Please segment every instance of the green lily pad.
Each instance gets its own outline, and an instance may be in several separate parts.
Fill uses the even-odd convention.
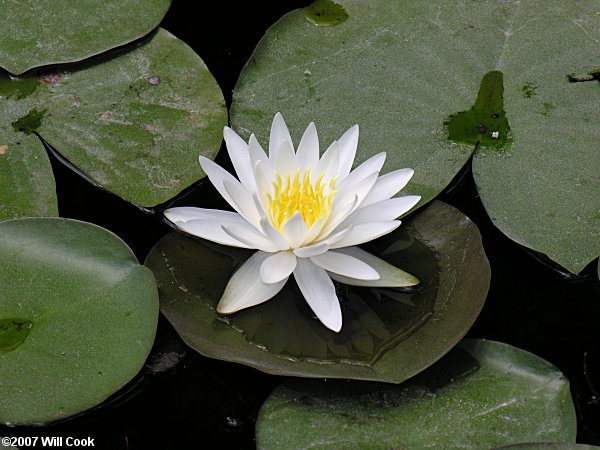
[[[432,367],[401,386],[357,382],[292,380],[280,385],[263,404],[256,424],[256,445],[260,450],[309,448],[330,449],[380,449],[401,448],[406,450],[463,448],[486,449],[508,444],[536,441],[557,441],[576,442],[576,417],[568,382],[554,366],[530,353],[502,343],[482,340],[466,340]]]
[[[178,233],[168,234],[152,249],[145,263],[154,273],[159,287],[161,310],[189,346],[209,357],[246,364],[269,373],[309,377],[351,378],[399,383],[419,372],[437,360],[458,342],[471,326],[483,306],[489,284],[490,272],[477,227],[459,211],[441,202],[434,202],[431,206],[407,218],[398,230],[365,246],[367,250],[412,273],[422,281],[419,288],[410,290],[346,286],[338,283],[336,289],[341,302],[344,324],[340,333],[331,332],[315,319],[293,280],[289,280],[283,290],[269,301],[226,317],[218,316],[215,309],[230,276],[252,252],[213,244]]]
[[[27,97],[35,91],[39,83],[36,79],[12,80],[4,73],[0,72],[0,177],[2,184],[0,191],[0,220],[5,220],[23,217],[46,217],[58,215],[55,181],[49,160],[42,144],[36,136],[16,131],[12,123],[27,115],[29,104]]]
[[[227,113],[222,93],[204,63],[192,49],[165,30],[159,29],[151,38],[129,50],[115,55],[100,57],[91,62],[18,80],[10,80],[6,74],[0,77],[0,96],[4,85],[6,91],[13,93],[4,102],[10,114],[3,119],[2,130],[13,140],[26,138],[28,133],[36,131],[72,163],[102,187],[138,205],[153,206],[169,199],[204,175],[198,163],[198,154],[213,158],[221,146],[223,126],[227,124]],[[15,153],[16,159],[26,157]]]
[[[494,450],[588,450],[599,449],[600,447],[590,445],[582,444],[569,443],[559,442],[545,442],[541,443],[528,443],[504,446],[495,448]]]
[[[158,297],[154,280],[149,270],[139,264],[131,250],[115,235],[95,225],[73,220],[53,218],[33,218],[0,222],[0,385],[0,424],[28,424],[51,421],[78,413],[100,403],[128,382],[142,367],[153,343],[158,316]]]
[[[81,0],[74,2],[67,0],[55,0],[49,3],[28,0],[16,2],[9,0],[0,0],[0,8],[3,18],[0,39],[0,66],[13,74],[18,75],[36,67],[54,64],[78,61],[128,43],[145,35],[157,26],[166,13],[170,5],[170,0],[146,0],[142,2],[135,0]]]
[[[600,39],[596,1],[586,0],[573,5],[558,0],[512,1],[478,1],[466,8],[457,0],[441,2],[378,0],[342,0],[338,2],[348,16],[347,20],[330,27],[315,26],[300,9],[288,14],[268,30],[245,67],[234,91],[231,115],[232,127],[245,136],[252,132],[265,142],[273,112],[280,110],[297,139],[309,121],[315,121],[323,142],[335,140],[352,124],[359,123],[361,131],[357,163],[384,149],[388,154],[387,170],[411,166],[416,172],[406,191],[422,195],[421,205],[435,197],[445,188],[474,151],[473,172],[485,208],[497,227],[513,240],[546,255],[575,274],[600,254],[599,163],[597,152],[600,135],[596,119],[600,114],[600,91],[597,68],[597,50]],[[489,73],[501,74],[503,107],[507,117],[496,127],[477,105],[492,106],[498,102],[477,100]],[[453,134],[452,118],[471,110],[476,129],[482,129],[480,139],[464,140]]]
[[[598,26],[598,3],[591,1],[578,2],[575,6],[555,0],[551,5],[547,2],[515,3],[504,15],[503,29],[508,35],[504,41],[506,53],[498,59],[498,67],[505,75],[505,107],[511,125],[512,145],[504,152],[481,148],[474,154],[473,171],[478,190],[487,211],[497,227],[513,240],[545,254],[573,273],[577,273],[600,254],[600,160],[598,156],[599,132],[596,119],[600,114],[600,84],[596,81],[570,83],[567,76],[571,71],[585,76],[596,62],[600,30]]]

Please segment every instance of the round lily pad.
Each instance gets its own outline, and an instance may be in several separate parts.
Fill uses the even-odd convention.
[[[11,146],[5,153],[21,160],[33,158],[13,143],[31,138],[30,133],[37,132],[72,163],[100,186],[135,204],[148,207],[164,202],[204,176],[198,163],[198,154],[213,158],[221,146],[223,126],[227,124],[227,112],[221,90],[203,62],[191,48],[165,30],[160,29],[149,38],[129,49],[83,63],[14,80],[6,74],[0,75],[0,95],[5,96],[4,107],[8,113],[2,120],[0,135]],[[24,168],[19,180],[30,175]],[[11,95],[2,95],[2,88]]]
[[[439,2],[380,0],[342,0],[315,3],[313,7],[288,13],[267,31],[243,70],[234,91],[231,113],[232,128],[246,136],[253,132],[265,142],[273,112],[280,110],[297,139],[308,123],[314,120],[324,143],[333,141],[355,122],[362,128],[357,163],[380,150],[388,152],[388,170],[408,166],[416,171],[406,190],[422,196],[422,205],[441,192],[474,152],[473,171],[482,201],[494,224],[511,239],[546,255],[575,274],[600,255],[600,212],[597,205],[600,194],[598,146],[600,134],[596,119],[600,114],[600,95],[597,50],[600,39],[597,1],[587,0],[573,4],[559,0],[507,1],[480,0],[466,7],[458,0]],[[330,5],[328,11],[343,10],[344,19],[324,27],[315,23],[312,11],[323,3]]]
[[[170,0],[79,0],[75,2],[67,0],[53,0],[52,2],[0,0],[0,8],[3,18],[0,39],[0,66],[13,74],[18,75],[36,67],[54,64],[78,61],[132,41],[145,35],[157,26],[166,13],[170,5]]]
[[[0,383],[0,423],[13,425],[48,422],[78,413],[100,403],[132,379],[143,365],[153,343],[158,316],[158,298],[155,281],[149,270],[139,264],[131,250],[113,233],[94,225],[69,219],[47,218],[32,218],[0,222]]]
[[[489,287],[490,272],[477,227],[459,211],[441,202],[434,202],[430,207],[409,217],[397,231],[365,246],[366,250],[415,275],[422,281],[417,289],[399,289],[376,287],[355,287],[337,283],[336,290],[341,304],[344,324],[339,334],[328,330],[314,317],[293,280],[289,280],[283,290],[270,301],[228,316],[219,316],[215,309],[228,280],[239,265],[251,255],[251,251],[229,248],[177,233],[168,234],[152,249],[145,263],[154,272],[159,287],[161,310],[189,346],[209,357],[246,364],[269,373],[309,377],[349,378],[399,383],[416,374],[437,360],[458,342],[469,329],[482,308]]]
[[[401,448],[406,450],[463,448],[486,449],[509,444],[551,441],[576,442],[576,417],[568,382],[554,366],[534,355],[506,344],[482,340],[466,340],[432,367],[399,387],[388,384],[306,380],[291,380],[279,386],[263,404],[256,424],[256,445],[260,450],[309,448],[330,449],[380,449]]]

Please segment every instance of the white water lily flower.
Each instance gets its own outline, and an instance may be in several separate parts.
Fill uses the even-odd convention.
[[[270,133],[269,156],[264,151],[253,134],[247,144],[231,129],[225,126],[224,135],[228,152],[239,180],[209,159],[200,156],[200,164],[214,186],[236,212],[186,207],[171,208],[165,211],[165,216],[180,229],[193,235],[225,245],[258,250],[232,276],[217,307],[218,313],[227,314],[268,301],[279,292],[292,274],[311,309],[326,327],[337,332],[342,328],[342,313],[332,280],[359,286],[400,287],[418,284],[418,279],[357,247],[392,231],[401,224],[397,218],[409,210],[420,200],[419,196],[392,197],[406,185],[414,173],[413,169],[400,169],[379,177],[386,153],[377,154],[351,171],[357,147],[359,131],[357,124],[348,130],[319,157],[319,143],[314,122],[308,126],[295,152],[289,132],[281,114],[276,113]]]

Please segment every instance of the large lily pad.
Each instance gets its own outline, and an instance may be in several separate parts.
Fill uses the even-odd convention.
[[[311,448],[328,449],[380,449],[401,448],[406,450],[463,448],[486,449],[508,444],[551,441],[576,442],[576,417],[568,382],[556,368],[547,362],[525,351],[493,341],[466,340],[431,368],[401,386],[353,382],[292,380],[278,387],[261,407],[256,428],[257,448],[266,450]]]
[[[0,9],[2,13],[2,32],[0,36],[0,66],[17,76],[32,68],[52,64],[78,61],[132,41],[148,33],[157,26],[166,13],[170,5],[170,0],[79,0],[75,2],[68,0],[53,0],[52,2],[0,0]]]
[[[430,207],[408,218],[399,230],[372,243],[366,249],[415,275],[421,280],[421,287],[412,291],[381,288],[355,288],[340,284],[336,285],[338,296],[341,300],[344,325],[339,334],[328,330],[313,316],[292,279],[273,300],[227,317],[221,317],[214,311],[229,278],[235,270],[253,252],[210,244],[178,233],[170,233],[152,249],[145,263],[155,274],[159,287],[162,311],[188,345],[206,356],[246,364],[270,373],[311,377],[354,378],[399,383],[419,372],[437,360],[458,342],[470,327],[481,309],[488,290],[490,273],[477,228],[467,217],[452,207],[436,201]]]
[[[100,57],[89,63],[85,63],[12,81],[7,74],[0,75],[0,88],[9,93],[3,107],[7,113],[2,119],[3,138],[10,144],[17,140],[25,141],[26,135],[36,131],[71,162],[104,188],[138,205],[151,206],[164,202],[203,176],[197,161],[198,153],[213,158],[222,142],[222,128],[227,122],[227,114],[221,90],[205,65],[193,50],[165,30],[159,30],[151,38],[129,50],[115,55]],[[17,153],[11,145],[6,155],[14,154],[19,161],[32,157],[26,152]],[[31,175],[25,171],[16,181]]]
[[[481,198],[492,220],[511,239],[545,254],[575,274],[600,254],[599,161],[597,154],[600,131],[595,125],[600,112],[600,94],[595,69],[600,32],[597,1],[585,0],[574,5],[557,0],[499,2],[491,0],[475,2],[467,8],[458,0],[439,2],[380,0],[366,2],[359,0],[339,0],[348,18],[333,26],[316,26],[308,11],[297,10],[286,15],[267,32],[244,69],[235,89],[231,114],[232,126],[244,135],[253,132],[265,139],[273,111],[281,111],[296,136],[314,119],[325,142],[338,138],[353,122],[362,126],[357,162],[380,150],[388,151],[389,169],[412,166],[416,174],[406,190],[423,195],[422,204],[437,196],[476,149],[472,139],[455,139],[453,117],[467,118],[462,112],[474,111],[472,136],[482,135],[474,159],[474,172]],[[494,101],[477,100],[492,72],[501,75],[489,93],[498,96]],[[483,120],[486,110],[492,119],[497,112],[476,107],[487,104],[505,110],[507,121],[499,117],[500,127],[494,128],[494,121]]]
[[[128,382],[141,368],[152,346],[158,317],[158,297],[152,273],[138,263],[132,251],[115,235],[95,225],[66,219],[48,218],[9,220],[0,224],[0,385],[0,422],[7,424],[27,424],[51,421],[80,412],[101,402]]]

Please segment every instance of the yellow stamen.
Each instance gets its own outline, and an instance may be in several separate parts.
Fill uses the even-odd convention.
[[[311,169],[307,168],[301,177],[300,168],[296,170],[292,179],[288,173],[283,180],[279,173],[275,172],[275,180],[273,184],[273,194],[265,193],[268,218],[275,229],[280,232],[283,226],[295,213],[299,212],[307,228],[313,225],[318,219],[322,218],[324,223],[329,215],[335,190],[335,179],[332,179],[328,185],[323,181],[324,173],[320,174],[313,184],[308,176]]]

